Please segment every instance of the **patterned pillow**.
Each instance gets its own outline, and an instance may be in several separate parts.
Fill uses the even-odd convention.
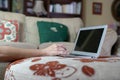
[[[0,19],[0,41],[5,42],[16,42],[20,39],[18,39],[19,37],[17,36],[19,36],[18,32],[19,30],[19,26],[18,21],[14,20],[6,20]]]
[[[53,22],[42,21],[38,21],[37,24],[39,35],[40,39],[40,43],[49,42],[57,42],[68,41],[69,39],[69,35],[67,26],[59,23]]]

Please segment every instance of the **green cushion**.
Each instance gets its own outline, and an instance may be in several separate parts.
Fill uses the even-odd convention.
[[[49,42],[57,42],[68,41],[69,39],[69,34],[67,26],[59,23],[53,22],[39,21],[37,21],[37,25],[40,39],[40,43]]]

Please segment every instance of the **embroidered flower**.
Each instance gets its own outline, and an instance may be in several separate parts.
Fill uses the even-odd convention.
[[[46,76],[49,75],[49,76],[54,77],[56,76],[55,73],[56,70],[59,70],[64,68],[67,66],[65,64],[61,64],[57,61],[51,61],[49,62],[45,63],[47,64],[35,64],[31,66],[30,65],[30,70],[36,71],[34,73],[34,75]]]
[[[94,75],[95,73],[95,72],[94,68],[90,67],[91,66],[84,65],[82,68],[82,72],[86,75],[90,77]]]

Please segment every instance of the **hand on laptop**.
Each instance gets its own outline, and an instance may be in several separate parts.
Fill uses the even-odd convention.
[[[46,55],[52,56],[53,55],[63,55],[68,54],[68,52],[66,48],[63,44],[54,44],[42,50],[45,54]]]

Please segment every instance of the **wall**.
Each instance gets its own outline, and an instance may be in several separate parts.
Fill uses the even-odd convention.
[[[86,26],[98,25],[105,24],[116,23],[115,19],[112,17],[111,8],[111,7],[113,0],[83,0],[83,4],[84,2],[83,7],[84,7],[83,10],[83,17],[85,25]],[[94,2],[101,2],[102,4],[102,14],[100,15],[96,15],[92,13],[92,3]]]

